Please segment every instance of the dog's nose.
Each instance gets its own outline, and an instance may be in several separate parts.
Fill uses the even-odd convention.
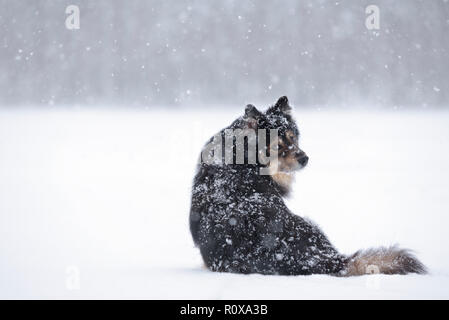
[[[306,166],[308,162],[309,158],[304,152],[299,152],[298,154],[297,152],[297,157],[298,163],[302,165],[302,166]]]
[[[301,158],[297,161],[303,166],[306,166],[308,162],[309,158],[308,156],[305,156]]]

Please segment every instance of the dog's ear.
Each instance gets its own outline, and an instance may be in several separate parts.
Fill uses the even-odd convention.
[[[257,129],[257,125],[258,121],[263,114],[258,110],[257,109],[254,105],[248,104],[245,109],[245,115],[244,117],[248,124],[248,127],[252,129]]]
[[[257,119],[261,117],[262,115],[262,113],[258,110],[257,109],[254,105],[250,104],[248,104],[245,108],[245,117],[248,118],[252,118]]]
[[[287,96],[284,96],[280,97],[274,106],[270,107],[267,113],[279,113],[290,114],[292,109],[289,103]]]

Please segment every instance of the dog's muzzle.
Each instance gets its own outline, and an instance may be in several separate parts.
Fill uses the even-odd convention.
[[[303,167],[305,167],[307,164],[309,160],[309,157],[304,153],[306,152],[301,151],[296,153],[296,158],[299,164]]]

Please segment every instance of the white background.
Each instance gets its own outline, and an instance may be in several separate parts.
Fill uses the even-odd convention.
[[[449,236],[448,232],[449,196],[449,113],[440,111],[379,112],[296,110],[295,114],[302,132],[301,145],[311,158],[308,167],[297,174],[297,180],[289,206],[296,214],[308,217],[317,222],[340,251],[349,254],[361,248],[394,244],[413,249],[430,270],[430,275],[386,276],[382,275],[345,278],[326,276],[279,276],[241,275],[213,273],[203,268],[198,249],[194,248],[188,228],[191,183],[198,154],[205,140],[244,112],[224,107],[219,111],[198,110],[194,111],[129,111],[94,108],[88,110],[0,111],[0,298],[153,298],[157,299],[234,298],[252,299],[349,298],[449,298]]]

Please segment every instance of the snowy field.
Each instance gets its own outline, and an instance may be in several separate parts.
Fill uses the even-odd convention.
[[[372,112],[350,111],[294,111],[302,132],[301,145],[310,157],[309,167],[298,173],[292,198],[287,201],[293,211],[318,223],[341,253],[351,253],[361,248],[397,243],[413,249],[430,270],[430,275],[388,276],[382,275],[345,278],[326,276],[274,276],[219,274],[203,269],[198,249],[193,246],[188,227],[190,189],[199,150],[207,138],[230,122],[244,111],[233,108],[228,111],[117,111],[96,110],[0,111],[0,298],[64,298],[237,299],[276,299],[353,298],[358,299],[449,298],[449,112],[425,111],[392,111]]]

